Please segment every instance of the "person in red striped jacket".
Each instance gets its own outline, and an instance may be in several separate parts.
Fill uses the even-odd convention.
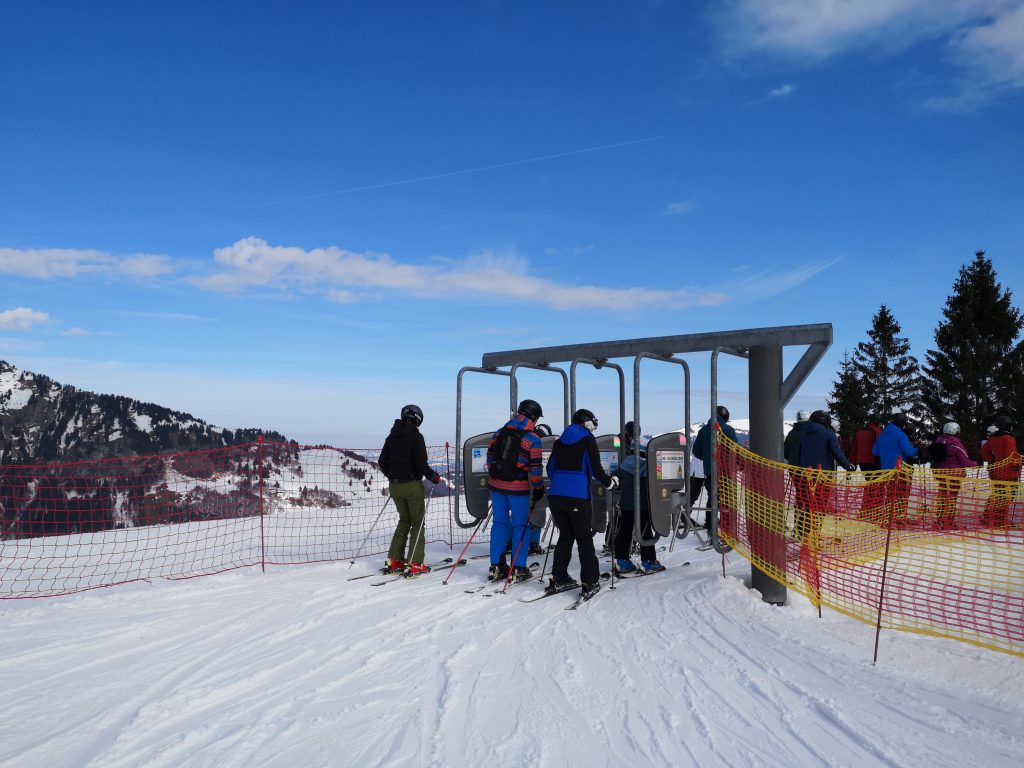
[[[489,580],[504,580],[509,575],[504,553],[508,542],[512,544],[514,580],[525,581],[532,577],[526,565],[529,546],[528,524],[531,504],[544,496],[543,472],[541,442],[535,431],[537,420],[543,416],[542,408],[536,401],[528,399],[520,402],[515,415],[500,429],[495,432],[489,444],[487,455],[488,485],[491,497],[492,517]]]

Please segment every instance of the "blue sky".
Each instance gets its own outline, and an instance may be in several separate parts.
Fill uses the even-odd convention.
[[[0,358],[76,386],[158,402],[225,426],[265,426],[305,442],[378,446],[401,405],[418,401],[427,413],[424,431],[434,443],[454,437],[455,376],[485,352],[534,346],[788,324],[832,322],[837,342],[788,410],[822,406],[842,352],[861,341],[879,304],[888,303],[922,358],[959,267],[983,247],[1019,303],[1024,274],[1024,3],[1020,0],[869,0],[855,1],[738,0],[721,3],[604,2],[368,3],[8,3],[0,37]],[[645,427],[657,432],[682,423],[677,370],[645,372]],[[508,401],[501,381],[467,378],[467,433],[493,428]],[[613,422],[614,377],[581,373],[580,402]],[[737,416],[745,416],[746,365],[729,360],[723,367],[723,394]],[[526,372],[519,391],[561,409],[556,376]],[[707,360],[694,356],[695,407],[706,401]]]

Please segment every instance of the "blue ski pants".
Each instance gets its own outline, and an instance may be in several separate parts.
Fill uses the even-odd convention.
[[[492,565],[498,564],[510,539],[514,556],[519,542],[523,542],[512,566],[525,567],[526,565],[530,540],[526,531],[530,512],[530,495],[507,495],[491,490],[492,522],[490,545],[490,561]]]

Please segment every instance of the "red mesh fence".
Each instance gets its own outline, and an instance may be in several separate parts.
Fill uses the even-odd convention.
[[[209,451],[71,463],[0,466],[0,599],[52,596],[144,579],[195,577],[253,565],[307,563],[386,553],[398,516],[387,494],[387,481],[375,464],[379,450],[357,451],[279,443],[256,443]],[[426,542],[464,543],[470,532],[453,525],[451,517],[449,450],[443,446],[428,448],[428,460],[444,479],[435,487],[426,482],[427,510],[424,535]]]
[[[954,638],[1024,656],[1024,484],[1020,483],[1020,458],[967,472],[905,465],[895,470],[871,472],[841,472],[797,468],[765,459],[719,435],[719,496],[722,539],[765,573],[815,602],[876,626]],[[1015,476],[1018,481],[989,479],[993,468],[997,476]]]

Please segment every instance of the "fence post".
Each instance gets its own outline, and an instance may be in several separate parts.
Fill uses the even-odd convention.
[[[264,519],[263,484],[263,437],[261,433],[257,438],[258,453],[257,468],[259,480],[259,503],[260,525],[261,569],[265,574],[265,542]]]

